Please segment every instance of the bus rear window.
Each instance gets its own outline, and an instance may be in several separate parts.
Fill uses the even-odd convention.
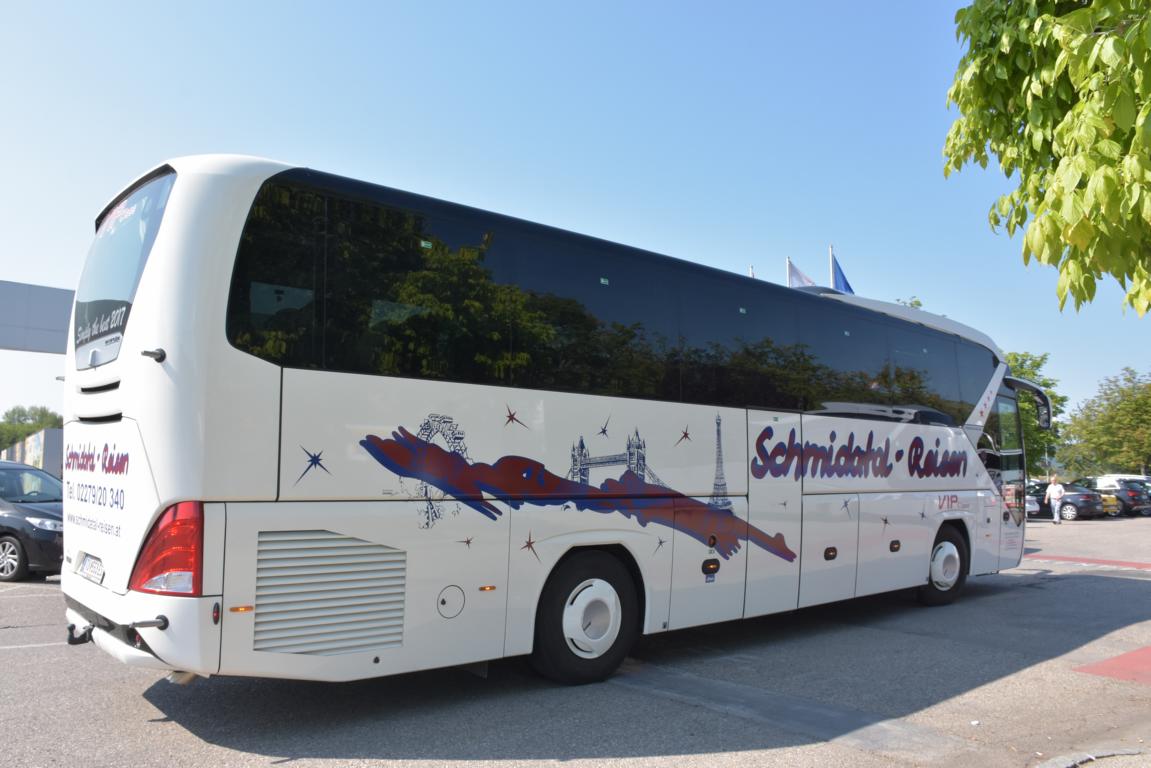
[[[76,293],[73,331],[74,335],[77,369],[86,369],[116,360],[139,280],[155,238],[175,177],[174,172],[168,171],[145,182],[118,201],[100,220]]]

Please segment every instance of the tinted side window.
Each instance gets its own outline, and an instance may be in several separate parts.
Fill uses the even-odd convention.
[[[326,343],[325,369],[484,383],[510,382],[513,367],[505,329],[515,319],[506,317],[509,303],[492,280],[486,261],[490,233],[467,222],[432,221],[424,214],[369,202],[331,196],[329,206],[324,327]]]
[[[859,309],[628,248],[390,190],[289,172],[265,184],[254,202],[238,251],[228,307],[227,334],[233,346],[285,366],[746,407],[801,409],[836,414],[950,423],[966,417],[994,370],[995,360],[986,350],[925,329],[913,328]]]
[[[681,340],[683,399],[689,402],[718,403],[765,408],[800,409],[803,405],[802,392],[810,376],[811,358],[799,346],[796,336],[797,312],[790,292],[719,273],[683,269],[679,281],[682,294],[682,331]]]
[[[232,279],[226,324],[228,341],[243,351],[285,366],[308,368],[320,367],[322,355],[319,318],[326,200],[316,192],[270,181],[258,193],[241,237]]]
[[[606,243],[559,232],[542,232],[521,223],[507,221],[497,234],[494,249],[500,254],[501,274],[513,281],[517,301],[526,296],[526,308],[546,322],[546,327],[531,339],[522,340],[517,349],[532,360],[518,383],[525,386],[609,395],[677,400],[681,396],[676,349],[679,333],[677,275],[662,260]]]
[[[812,359],[810,398],[806,405],[807,410],[845,415],[872,415],[875,410],[860,406],[889,404],[888,322],[850,307],[838,306],[828,301],[828,305],[808,314],[799,332],[799,338],[804,350]]]
[[[891,346],[891,375],[892,397],[895,405],[914,407],[919,413],[919,421],[952,425],[966,418],[961,401],[955,343],[953,339],[926,328],[910,327],[893,327],[890,332]]]
[[[959,385],[962,407],[965,412],[958,419],[963,424],[975,408],[990,382],[998,365],[998,361],[990,350],[965,340],[958,340],[957,345],[957,354],[959,378]]]

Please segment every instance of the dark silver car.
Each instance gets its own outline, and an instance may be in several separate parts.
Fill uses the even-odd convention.
[[[1101,516],[1105,514],[1101,496],[1098,492],[1080,485],[1070,484],[1063,484],[1065,494],[1061,502],[1058,512],[1062,520],[1074,520],[1080,518]],[[1049,483],[1044,482],[1030,485],[1026,488],[1026,493],[1035,497],[1039,503],[1040,511],[1035,517],[1039,519],[1049,518],[1054,519],[1050,504],[1045,499],[1045,493]]]
[[[62,560],[62,486],[58,479],[40,469],[17,463],[0,461],[0,583],[21,580],[34,573],[59,573]]]

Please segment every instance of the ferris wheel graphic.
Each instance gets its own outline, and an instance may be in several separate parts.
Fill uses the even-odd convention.
[[[428,443],[434,444],[471,462],[464,439],[465,433],[452,417],[431,413],[421,424],[418,433],[418,438]],[[416,489],[416,496],[422,500],[419,528],[430,529],[444,517],[445,510],[450,512],[453,516],[459,513],[460,507],[459,503],[446,501],[444,492],[430,485],[425,481],[421,481]]]

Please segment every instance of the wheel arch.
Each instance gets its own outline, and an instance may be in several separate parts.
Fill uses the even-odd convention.
[[[561,557],[556,560],[543,582],[545,584],[560,567],[563,563],[581,553],[592,551],[598,551],[603,552],[617,559],[625,568],[629,574],[636,589],[639,619],[642,628],[646,623],[648,599],[647,588],[642,572],[632,552],[625,545],[618,543],[609,544],[579,545],[570,547]]]
[[[970,533],[967,522],[961,519],[950,519],[942,522],[936,532],[936,540],[942,528],[949,527],[955,529],[961,537],[964,543],[966,550],[966,566],[970,572],[972,553],[972,542]]]

